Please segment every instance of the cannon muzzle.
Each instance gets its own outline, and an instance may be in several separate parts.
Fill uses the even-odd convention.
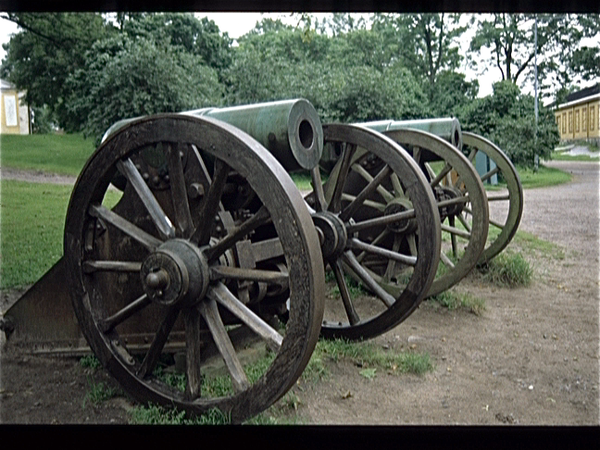
[[[182,112],[179,114],[210,117],[230,124],[250,135],[268,150],[288,172],[302,170],[310,170],[318,165],[323,151],[323,132],[321,122],[315,109],[310,102],[304,99],[293,99],[280,101],[238,106],[219,108],[211,107]],[[112,125],[104,134],[102,142],[114,132],[140,117],[120,120]]]

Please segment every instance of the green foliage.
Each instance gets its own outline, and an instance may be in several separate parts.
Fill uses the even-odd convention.
[[[207,106],[216,106],[221,102],[222,90],[215,70],[205,65],[202,58],[179,50],[167,44],[159,44],[144,38],[133,39],[124,37],[98,42],[86,55],[86,61],[83,69],[76,71],[68,81],[72,94],[69,100],[69,108],[73,115],[85,118],[81,128],[85,136],[92,136],[98,144],[103,133],[115,122],[121,119],[165,112],[175,112]]]
[[[534,105],[534,99],[530,96],[521,94],[519,88],[513,83],[509,81],[503,81],[494,84],[494,95],[476,99],[470,104],[466,105],[457,112],[463,130],[471,131],[486,137],[504,151],[514,164],[529,167],[534,167],[534,155],[538,155],[542,159],[548,159],[560,139],[552,111],[542,106],[539,109],[537,128],[536,132]]]
[[[66,82],[69,75],[84,65],[84,55],[94,42],[109,35],[112,27],[107,25],[99,13],[7,13],[3,17],[16,23],[21,28],[4,47],[7,52],[1,68],[2,77],[9,80],[19,88],[27,91],[26,100],[33,107],[40,108],[47,104],[50,113],[60,126],[71,132],[78,127],[77,119],[70,116],[68,109],[68,99],[70,95],[70,88]]]
[[[484,274],[484,279],[493,284],[502,287],[515,287],[526,286],[530,284],[533,271],[529,263],[525,260],[521,254],[517,253],[503,252],[498,255],[486,264],[478,268]]]

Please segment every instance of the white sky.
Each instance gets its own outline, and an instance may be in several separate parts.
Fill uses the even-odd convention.
[[[298,16],[293,16],[289,13],[197,13],[199,17],[206,16],[217,24],[221,32],[227,32],[230,37],[235,39],[243,35],[252,29],[259,20],[264,17],[279,18],[286,23],[293,25],[297,24]],[[467,68],[463,62],[462,72],[466,74],[467,82],[477,78],[480,86],[479,97],[483,97],[492,94],[492,83],[500,81],[501,77],[500,72],[493,67],[482,74],[477,74]],[[0,44],[8,43],[11,34],[17,32],[17,27],[14,23],[0,18]],[[466,31],[464,43],[462,46],[463,54],[467,47],[472,33],[474,29]],[[0,61],[5,57],[5,51],[0,47]],[[321,20],[327,13],[313,14]],[[523,91],[533,94],[533,87],[527,88]],[[465,14],[465,18],[469,15]]]

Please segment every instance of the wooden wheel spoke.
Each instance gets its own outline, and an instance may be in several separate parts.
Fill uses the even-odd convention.
[[[366,198],[379,188],[382,181],[388,176],[392,169],[386,164],[380,171],[354,199],[348,206],[341,211],[339,218],[344,221],[348,220],[362,205]]]
[[[170,308],[160,326],[151,344],[149,349],[137,371],[137,375],[141,378],[144,378],[154,370],[159,359],[161,353],[167,341],[169,335],[174,325],[179,313],[179,309],[175,308]]]
[[[315,210],[318,212],[322,212],[327,210],[327,202],[325,198],[322,180],[319,167],[317,166],[311,170],[311,178],[313,187],[313,191],[315,198]]]
[[[441,171],[435,176],[433,178],[430,183],[430,185],[432,188],[438,185],[447,174],[452,170],[452,166],[448,163],[446,161],[446,163]],[[429,167],[428,163],[426,166]]]
[[[271,350],[278,352],[282,344],[283,338],[280,334],[237,298],[233,294],[224,284],[219,282],[207,293],[208,298],[212,299],[226,308],[237,317],[252,330],[265,341]]]
[[[482,176],[481,177],[481,181],[484,182],[496,174],[500,171],[500,169],[497,165],[496,167],[487,172]]]
[[[210,268],[210,279],[213,280],[227,279],[252,281],[257,282],[262,282],[270,284],[277,284],[283,286],[287,286],[289,283],[289,278],[288,274],[281,272],[246,268],[223,266],[215,266]]]
[[[360,264],[351,251],[347,251],[342,256],[343,261],[350,266],[350,267],[354,272],[367,287],[369,289],[374,292],[377,297],[389,308],[395,301],[394,297],[385,291]]]
[[[362,201],[362,205],[366,207],[369,207],[377,210],[381,212],[385,212],[386,205],[384,204],[367,199]],[[351,202],[355,200],[356,198],[357,197],[346,193],[342,193],[342,200],[345,200]]]
[[[186,389],[185,394],[188,400],[193,400],[201,396],[202,377],[201,368],[201,350],[202,338],[201,334],[202,324],[202,317],[198,308],[194,306],[182,311],[184,318],[186,346]]]
[[[510,195],[508,192],[507,194],[496,196],[488,196],[487,199],[488,202],[501,201],[506,201],[510,200]]]
[[[177,143],[169,143],[167,146],[167,153],[170,185],[171,187],[173,204],[177,225],[181,234],[185,238],[189,238],[193,230],[193,221],[191,215],[182,161],[182,156]]]
[[[489,219],[489,224],[494,226],[500,229],[504,229],[505,225],[506,224],[501,224],[495,220]]]
[[[396,196],[401,197],[406,197],[400,181],[398,176],[396,173],[392,173],[391,177],[392,185],[394,189]]]
[[[420,163],[422,152],[420,147],[415,146],[413,149],[413,158],[417,165],[420,165]]]
[[[118,168],[132,185],[147,210],[161,237],[166,240],[175,237],[175,229],[150,189],[144,180],[132,161],[129,158],[125,160],[120,160],[117,164]]]
[[[200,224],[191,237],[191,241],[200,246],[205,245],[209,242],[211,230],[211,225],[220,205],[220,202],[229,172],[229,166],[219,159],[215,159],[215,168],[212,182],[206,196],[204,205],[200,214]]]
[[[383,278],[385,282],[389,282],[393,277],[397,270],[398,262],[396,259],[390,258],[387,265]],[[397,253],[399,252],[400,246],[402,241],[404,237],[395,233],[391,251]],[[416,264],[416,257],[415,262]]]
[[[475,159],[475,157],[478,151],[478,149],[477,148],[473,148],[473,149],[469,155],[468,158],[472,164]]]
[[[454,226],[454,222],[452,220],[453,216],[448,219],[452,221],[452,224],[451,225],[441,224],[441,228],[442,230],[451,234],[451,236],[458,236],[466,239],[470,239],[472,235],[471,234],[470,232],[457,228]]]
[[[144,294],[114,314],[107,318],[99,320],[99,326],[104,333],[111,331],[112,329],[148,306],[151,302],[150,298],[145,294]]]
[[[408,219],[412,219],[416,217],[415,211],[414,209],[410,209],[405,211],[400,212],[358,222],[347,226],[347,233],[351,234],[358,231],[374,227],[382,226],[402,220]]]
[[[434,180],[436,178],[436,174],[435,172],[429,163],[425,162],[423,165],[428,176],[430,180]]]
[[[255,214],[240,225],[229,232],[230,233],[213,246],[204,251],[209,263],[217,259],[237,242],[245,236],[259,227],[270,222],[271,218],[267,208],[263,205]]]
[[[121,272],[139,272],[141,269],[141,262],[117,261],[107,261],[87,260],[82,263],[82,268],[85,273],[92,273],[98,271]]]
[[[418,251],[417,247],[416,238],[415,234],[411,234],[407,236],[407,243],[408,241],[410,251],[412,255],[418,255]]]
[[[351,325],[355,325],[359,323],[360,319],[354,307],[346,282],[342,266],[339,260],[337,260],[330,264],[334,273],[336,280],[340,293],[345,311]]]
[[[412,256],[404,255],[396,251],[390,250],[370,244],[363,242],[356,238],[351,238],[348,242],[350,248],[367,252],[381,257],[408,265],[415,266],[417,261],[417,256]],[[395,239],[398,237],[397,235]]]
[[[94,217],[100,218],[119,229],[150,250],[153,250],[162,244],[162,241],[149,234],[130,222],[108,209],[102,205],[91,205],[88,213]]]
[[[462,214],[457,215],[457,217],[461,223],[470,234],[472,232],[471,227],[471,226],[466,219]]]
[[[357,163],[352,165],[352,170],[356,172],[364,178],[369,184],[374,181],[374,177],[365,169],[361,165]],[[390,202],[394,199],[394,195],[392,194],[379,183],[374,184],[377,191],[386,202]]]
[[[351,160],[357,147],[351,144],[345,144],[340,167],[331,199],[327,209],[332,212],[338,212],[341,208],[341,199],[343,190],[350,167]]]
[[[236,392],[240,392],[245,390],[250,386],[242,365],[237,356],[236,352],[219,313],[216,300],[210,297],[199,304],[200,311],[206,322],[211,333],[216,346],[223,359],[231,377],[233,386]]]
[[[387,237],[390,232],[388,228],[387,227],[383,229],[383,230],[371,243],[371,245],[376,245],[380,243],[385,237]],[[368,252],[363,251],[356,257],[358,262],[362,262],[362,260]]]
[[[458,257],[458,248],[456,238],[457,235],[456,232],[452,232],[454,233],[451,233],[451,242],[453,254],[455,258]],[[455,217],[451,215],[448,219],[449,221],[450,227],[455,228]],[[468,233],[469,237],[472,234]]]
[[[445,207],[450,206],[461,204],[465,204],[470,202],[470,199],[468,195],[464,195],[466,196],[462,196],[446,200],[441,201],[437,203],[438,209],[441,209]]]
[[[444,264],[445,265],[451,269],[454,269],[455,265],[453,263],[448,257],[445,253],[441,252],[440,255],[440,262],[441,260]]]

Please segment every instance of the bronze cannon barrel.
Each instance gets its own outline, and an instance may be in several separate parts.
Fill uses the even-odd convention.
[[[461,151],[463,143],[460,122],[455,118],[434,118],[432,119],[404,120],[405,121],[385,120],[375,121],[356,124],[381,132],[402,129],[416,129],[428,132],[448,141]]]
[[[230,124],[250,135],[265,147],[282,165],[288,171],[309,170],[317,166],[323,152],[323,132],[321,123],[315,108],[305,98],[220,108],[212,107],[180,112],[180,114],[202,117],[210,117]],[[137,118],[120,120],[112,125],[103,136],[102,141],[119,129]]]

